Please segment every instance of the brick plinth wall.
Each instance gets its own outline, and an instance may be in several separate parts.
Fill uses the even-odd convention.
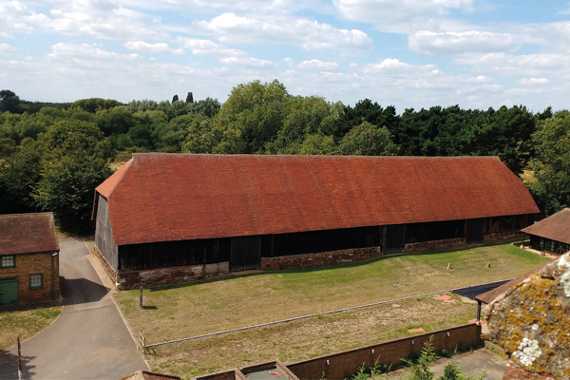
[[[229,262],[201,265],[196,265],[148,270],[132,271],[118,271],[116,275],[116,286],[118,290],[129,290],[136,289],[142,286],[146,288],[194,281],[206,278],[228,274]]]
[[[352,249],[321,253],[296,255],[273,257],[265,257],[261,258],[261,270],[276,270],[293,269],[314,267],[356,262],[365,260],[381,256],[381,251],[380,247],[372,247],[368,248]]]
[[[405,244],[404,252],[409,253],[426,251],[438,249],[447,249],[465,246],[466,244],[466,238],[455,238],[453,239],[448,239],[429,241],[424,242],[408,243]]]
[[[52,256],[52,252],[45,252],[41,253],[21,254],[15,255],[15,268],[6,268],[0,269],[0,277],[4,278],[17,276],[18,280],[18,294],[19,304],[26,304],[60,300],[59,267],[59,252],[56,256]],[[42,288],[30,289],[30,274],[42,274]],[[53,284],[54,294],[52,294],[52,261],[53,263]]]
[[[490,242],[496,242],[501,240],[512,239],[522,239],[523,235],[522,233],[517,231],[516,231],[511,232],[497,233],[493,233],[486,235],[484,235],[484,241],[485,243]]]
[[[510,360],[506,367],[505,371],[503,375],[503,380],[556,380],[556,378],[552,376],[548,375],[544,375],[528,372],[518,366],[511,361]]]
[[[437,351],[444,349],[452,351],[459,345],[483,344],[481,337],[481,326],[476,324],[467,324],[444,330],[415,335],[404,338],[336,353],[285,365],[290,371],[300,379],[346,379],[356,372],[361,365],[373,366],[377,364],[392,364],[392,370],[402,364],[400,358],[408,358],[411,353],[420,352],[426,342],[433,336],[432,344]],[[236,374],[240,371],[232,370],[196,377],[195,380],[227,380],[237,378]]]
[[[102,266],[106,274],[113,284],[116,284],[117,279],[116,278],[116,272],[102,254],[96,245],[94,245],[93,255],[98,259]]]

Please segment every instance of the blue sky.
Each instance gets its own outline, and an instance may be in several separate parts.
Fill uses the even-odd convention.
[[[399,114],[407,108],[459,105],[463,108],[488,109],[521,104],[538,113],[551,105],[555,110],[568,109],[567,100],[570,88],[570,3],[562,1],[420,0],[166,0],[33,0],[12,1],[0,0],[0,89],[10,89],[25,100],[60,102],[92,97],[110,98],[125,102],[135,99],[170,100],[175,93],[182,98],[191,90],[196,100],[210,96],[224,102],[234,86],[258,79],[263,82],[279,79],[293,95],[319,95],[332,102],[340,101],[348,105],[368,97],[384,106],[395,105]]]

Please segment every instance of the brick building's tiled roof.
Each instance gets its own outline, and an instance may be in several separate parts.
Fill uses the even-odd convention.
[[[53,213],[31,213],[27,214],[16,214],[0,215],[0,255],[6,255],[43,252],[60,250],[56,234],[53,216]]]
[[[570,208],[566,208],[520,231],[528,234],[564,243],[570,244]]]
[[[133,155],[132,159],[95,190],[108,199],[111,225],[115,243],[119,245],[152,242],[285,233],[395,224],[468,219],[498,216],[540,213],[523,182],[495,157],[371,157],[335,156],[199,155],[150,153]]]

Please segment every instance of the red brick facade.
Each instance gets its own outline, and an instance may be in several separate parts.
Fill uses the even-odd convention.
[[[5,268],[0,268],[0,279],[17,277],[18,283],[18,298],[19,304],[25,304],[51,301],[60,299],[59,272],[59,252],[56,256],[52,256],[53,252],[45,252],[41,253],[22,254],[14,255],[15,261],[15,267]],[[36,275],[41,273],[41,286],[36,288],[32,288],[31,283],[31,275]]]

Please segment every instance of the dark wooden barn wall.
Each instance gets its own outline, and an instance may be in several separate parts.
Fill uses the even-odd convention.
[[[232,270],[242,270],[258,268],[260,258],[327,252],[356,248],[382,247],[384,254],[404,251],[405,244],[459,238],[467,238],[468,243],[483,242],[483,234],[496,233],[518,230],[527,226],[532,218],[520,216],[481,219],[422,223],[400,225],[378,226],[282,234],[215,239],[149,243],[145,244],[127,245],[119,247],[119,261],[118,266],[120,270],[136,270],[224,262],[228,261]]]
[[[95,243],[99,250],[109,263],[113,269],[118,270],[118,247],[115,245],[110,222],[109,212],[107,199],[97,193],[98,201],[96,223]]]

